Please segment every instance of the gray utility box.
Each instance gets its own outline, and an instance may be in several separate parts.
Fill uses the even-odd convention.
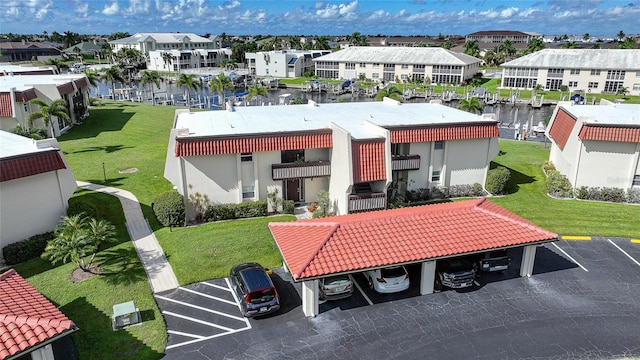
[[[135,306],[133,301],[117,304],[113,306],[112,326],[114,331],[118,330],[130,325],[141,323],[141,318],[139,310]]]

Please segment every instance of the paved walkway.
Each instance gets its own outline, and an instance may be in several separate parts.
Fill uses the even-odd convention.
[[[177,288],[179,284],[170,264],[168,262],[163,251],[143,214],[139,203],[136,197],[131,193],[121,189],[83,182],[77,181],[78,186],[85,189],[106,193],[118,197],[122,205],[126,221],[127,229],[146,272],[153,292],[156,293]]]

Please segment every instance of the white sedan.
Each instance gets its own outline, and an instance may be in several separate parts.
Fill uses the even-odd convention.
[[[370,270],[363,273],[368,282],[370,288],[379,293],[393,293],[403,291],[409,288],[410,282],[408,273],[404,266],[394,266],[380,269]]]

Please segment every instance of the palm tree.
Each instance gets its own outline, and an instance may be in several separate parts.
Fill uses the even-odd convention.
[[[220,104],[224,109],[225,103],[225,98],[224,91],[233,89],[233,83],[231,79],[227,76],[221,73],[216,77],[212,78],[209,85],[211,92],[217,92],[220,97]]]
[[[329,38],[326,36],[317,36],[313,45],[313,48],[317,50],[328,50],[330,49],[329,42]]]
[[[300,37],[292,35],[289,35],[287,38],[287,42],[289,46],[289,49],[301,49],[302,47],[300,39]]]
[[[621,30],[620,30],[617,35],[617,39],[618,37],[619,41],[621,41],[625,38],[626,34]]]
[[[265,87],[261,86],[256,82],[252,86],[248,88],[248,92],[247,101],[249,101],[253,98],[256,97],[260,98],[264,96],[265,97],[269,96],[268,95],[267,89]]]
[[[28,128],[20,124],[19,123],[16,127],[10,130],[11,133],[36,140],[46,139],[47,133],[46,129],[33,127],[34,128]]]
[[[590,37],[591,37],[589,33],[585,33],[583,36],[583,40],[586,42],[587,41],[589,41]]]
[[[66,68],[70,68],[69,67],[62,59],[50,58],[49,58],[46,63],[46,64],[55,66],[57,70],[58,74],[60,71],[60,69]]]
[[[572,49],[577,48],[577,43],[574,41],[566,41],[561,47],[561,48],[568,49]]]
[[[500,65],[497,61],[497,53],[493,50],[487,50],[485,53],[484,57],[484,61],[487,66],[496,66]]]
[[[460,103],[458,107],[461,110],[469,112],[476,114],[480,113],[482,111],[483,107],[480,101],[477,97],[472,97],[469,99],[464,99],[460,100]]]
[[[66,101],[63,99],[58,99],[53,101],[49,104],[38,98],[30,100],[30,102],[39,106],[39,111],[31,114],[27,119],[27,125],[29,128],[33,127],[33,121],[36,119],[43,118],[45,126],[50,127],[52,137],[55,137],[55,134],[52,121],[53,116],[63,120],[64,124],[69,124],[70,120],[71,120],[69,115]]]
[[[166,67],[170,69],[170,66],[172,62],[173,59],[174,61],[174,58],[172,54],[167,52],[163,52],[162,55],[161,54],[163,60]]]
[[[367,46],[368,44],[366,36],[363,35],[359,32],[354,32],[347,38],[350,45],[355,46]]]
[[[468,55],[476,57],[479,56],[480,52],[478,45],[478,41],[476,40],[470,40],[465,42],[464,47],[464,53]]]
[[[628,87],[619,87],[616,93],[617,95],[621,95],[622,97],[626,96],[629,92]]]
[[[625,38],[625,40],[619,43],[618,42],[617,48],[622,49],[633,49],[636,43],[632,38]]]
[[[385,88],[380,90],[379,90],[375,97],[375,101],[381,101],[386,97],[393,99],[393,100],[402,101],[402,93],[400,89],[399,89],[395,86],[389,86]]]
[[[516,53],[516,49],[513,47],[513,43],[510,39],[505,39],[503,43],[499,45],[500,50],[504,53],[506,58],[510,58]]]
[[[200,82],[196,78],[194,74],[187,74],[181,73],[178,78],[176,85],[179,87],[183,87],[186,89],[186,93],[187,107],[190,107],[191,103],[190,98],[190,93],[192,90],[196,90],[200,87]]]
[[[541,39],[537,38],[533,38],[528,45],[527,50],[531,53],[544,49],[546,45],[545,44]]]
[[[123,84],[125,81],[123,77],[122,71],[120,67],[114,65],[110,67],[105,69],[104,69],[100,78],[102,80],[106,82],[110,82],[112,89],[112,99],[114,100],[116,99],[115,88],[115,83],[118,82]]]
[[[87,225],[88,236],[94,246],[93,253],[88,263],[88,267],[90,268],[95,256],[98,251],[101,244],[113,241],[117,233],[115,227],[109,222],[105,220],[96,220],[95,218],[91,218]]]
[[[98,89],[98,85],[100,80],[100,74],[95,70],[90,69],[88,68],[84,68],[83,72],[87,79],[87,81],[90,85],[96,89]]]
[[[160,88],[160,83],[164,81],[164,78],[156,71],[150,71],[146,70],[141,72],[142,74],[140,82],[142,86],[149,84],[151,89],[152,97],[152,104],[155,105],[155,97],[154,84],[158,88]]]

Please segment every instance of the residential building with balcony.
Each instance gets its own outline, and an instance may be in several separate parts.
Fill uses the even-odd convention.
[[[498,151],[498,127],[495,121],[439,104],[401,103],[387,98],[380,102],[364,102],[278,106],[233,108],[229,110],[190,113],[186,110],[177,110],[173,128],[170,136],[164,175],[186,199],[195,191],[207,196],[216,204],[268,199],[266,194],[277,192],[279,197],[299,203],[315,202],[321,190],[328,191],[336,214],[343,214],[387,208],[387,192],[391,189],[398,192],[443,186],[484,184],[489,164]],[[187,203],[189,217],[195,214]]]
[[[56,137],[67,130],[72,123],[79,123],[86,114],[89,102],[89,84],[85,74],[60,74],[58,75],[16,75],[0,76],[0,130],[10,131],[18,125],[28,127],[27,120],[30,114],[40,111],[38,105],[32,104],[30,100],[38,98],[49,104],[58,99],[62,99],[66,101],[68,113],[71,120],[71,124],[67,124],[61,119],[54,116],[52,120],[52,126],[46,126],[42,118],[34,120],[33,126],[46,129],[50,136]]]
[[[466,35],[465,41],[476,41],[480,43],[500,44],[507,40],[511,41],[513,43],[517,43],[528,44],[533,38],[542,38],[542,35],[538,34],[518,31],[506,30],[483,30]]]
[[[477,73],[482,60],[471,56],[436,47],[364,47],[354,46],[314,59],[316,75],[321,78],[338,79],[355,79],[364,78],[382,82],[405,82],[424,81],[428,79],[430,83],[445,84],[459,84],[472,78]]]
[[[626,88],[631,95],[640,95],[640,50],[636,49],[545,49],[502,64],[503,69],[501,87],[506,88],[533,89],[539,84],[546,90],[559,90],[563,85],[567,87],[569,91],[580,91],[584,93],[615,93],[622,88]]]
[[[545,134],[552,142],[549,159],[560,173],[566,176],[574,189],[582,187],[606,187],[626,189],[635,188],[640,189],[640,104],[614,104],[605,100],[599,105],[578,105],[567,102],[558,103]]]
[[[113,52],[116,53],[123,48],[128,48],[137,50],[148,55],[150,51],[159,50],[159,51],[180,50],[211,49],[217,49],[221,47],[220,41],[210,39],[191,33],[137,33],[132,36],[115,40],[109,41]]]
[[[274,51],[268,51],[252,53],[246,53],[245,56],[249,70],[249,74],[257,76],[269,76],[281,78],[289,78],[302,77],[307,70],[314,70],[314,66],[313,59],[330,53],[332,51],[326,50],[276,50]]]
[[[147,69],[156,71],[173,72],[178,72],[189,69],[208,69],[214,67],[220,67],[222,62],[231,58],[231,49],[225,48],[223,49],[206,49],[184,50],[158,50],[150,51],[147,62]]]
[[[61,50],[51,45],[43,43],[22,41],[23,42],[0,42],[0,62],[10,62],[31,61],[35,60],[40,61],[45,61],[50,58],[60,58],[62,54]]]

